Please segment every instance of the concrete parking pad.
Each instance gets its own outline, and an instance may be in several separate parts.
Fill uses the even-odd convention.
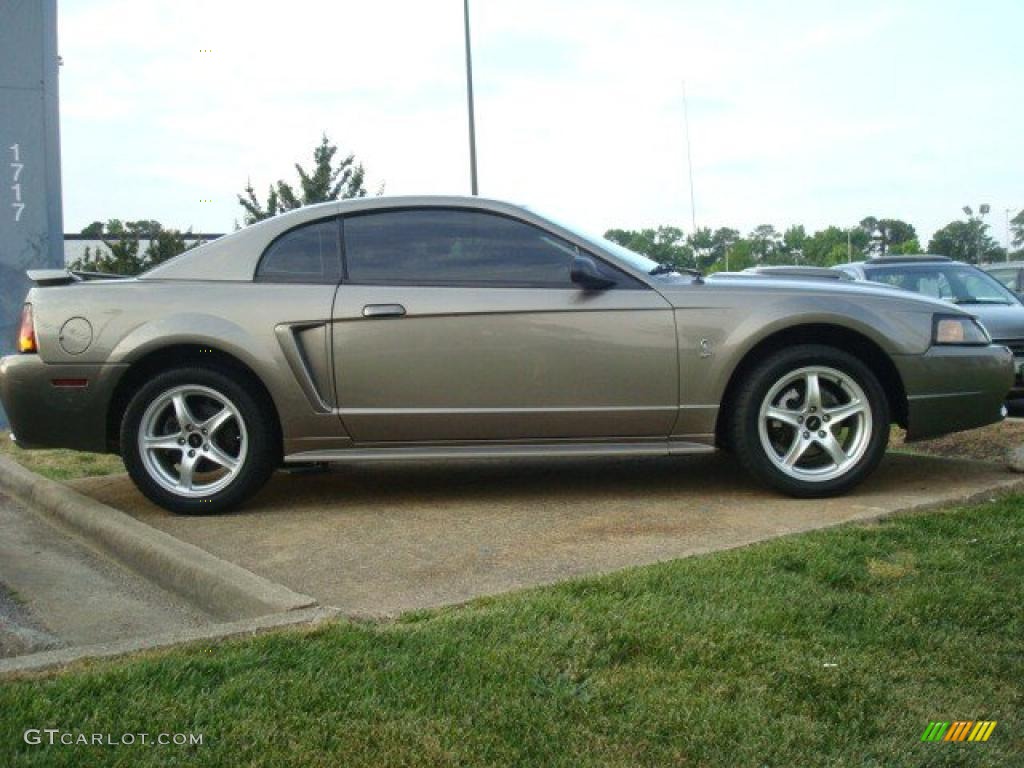
[[[828,500],[794,500],[757,486],[726,455],[626,460],[597,459],[517,462],[442,462],[427,464],[367,464],[339,467],[322,474],[279,474],[250,504],[233,514],[202,517],[177,517],[147,502],[124,476],[75,481],[76,489],[213,554],[349,614],[390,615],[406,610],[461,602],[477,596],[736,546],[777,536],[859,520],[869,520],[900,511],[979,498],[1024,486],[1024,481],[997,465],[890,453],[874,476],[852,495]]]

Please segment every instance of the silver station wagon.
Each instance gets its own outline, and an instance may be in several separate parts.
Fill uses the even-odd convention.
[[[192,514],[224,510],[247,500],[281,464],[369,460],[695,454],[724,449],[758,479],[797,497],[846,492],[871,472],[886,450],[890,423],[902,424],[912,440],[996,422],[1013,379],[1012,358],[970,313],[950,304],[867,284],[782,273],[708,277],[682,272],[514,205],[475,197],[383,197],[315,205],[267,220],[186,253],[134,279],[89,279],[60,270],[32,271],[17,353],[0,360],[0,396],[19,446],[117,452],[142,493],[170,510]]]

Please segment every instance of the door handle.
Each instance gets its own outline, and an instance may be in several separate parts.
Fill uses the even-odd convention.
[[[363,316],[367,318],[377,318],[400,317],[406,315],[406,310],[404,306],[400,304],[371,304],[364,306],[362,312]]]

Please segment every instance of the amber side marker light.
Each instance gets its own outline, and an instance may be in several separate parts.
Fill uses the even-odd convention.
[[[25,303],[23,307],[19,332],[18,348],[21,353],[36,353],[38,350],[34,326],[32,304]]]

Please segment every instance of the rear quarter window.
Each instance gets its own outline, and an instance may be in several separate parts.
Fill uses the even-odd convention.
[[[255,279],[261,282],[309,283],[336,283],[340,278],[339,222],[334,218],[302,225],[286,232],[278,237],[266,248],[257,268]]]

